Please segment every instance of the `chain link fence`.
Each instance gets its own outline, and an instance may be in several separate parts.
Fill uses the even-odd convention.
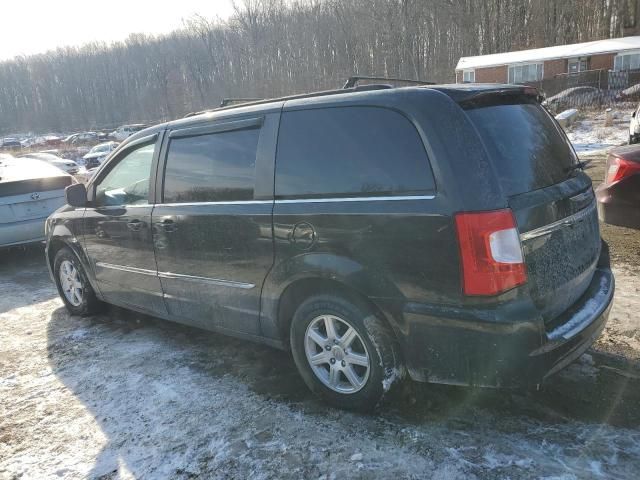
[[[545,97],[545,103],[550,109],[558,112],[570,108],[598,108],[618,106],[622,104],[637,104],[640,100],[640,71],[616,71],[601,69],[603,70],[591,70],[573,74],[560,74],[555,77],[536,82],[528,82],[528,84],[537,88]]]

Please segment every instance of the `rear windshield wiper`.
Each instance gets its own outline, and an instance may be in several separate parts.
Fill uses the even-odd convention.
[[[576,163],[570,166],[565,168],[565,171],[568,173],[572,172],[578,169],[580,169],[584,171],[588,165],[592,162],[592,160],[588,160],[583,162],[579,160]]]

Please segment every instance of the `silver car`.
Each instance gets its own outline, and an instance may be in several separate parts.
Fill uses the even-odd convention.
[[[58,156],[51,153],[43,152],[38,152],[34,153],[31,153],[20,155],[20,158],[29,158],[43,161],[48,163],[72,175],[76,174],[79,170],[78,164],[74,161],[62,158]]]
[[[0,248],[41,241],[45,238],[45,221],[50,214],[65,204],[64,191],[66,187],[74,182],[73,177],[46,162],[28,158],[17,159],[9,155],[0,155]]]

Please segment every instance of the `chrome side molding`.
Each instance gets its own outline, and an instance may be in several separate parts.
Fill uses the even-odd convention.
[[[105,262],[97,262],[96,265],[98,267],[126,272],[158,277],[167,279],[187,281],[227,287],[246,289],[251,289],[255,287],[255,284],[230,280],[196,276],[179,274],[168,272],[158,272],[151,270],[107,263]]]

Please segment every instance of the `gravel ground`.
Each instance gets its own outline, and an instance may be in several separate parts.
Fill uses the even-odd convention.
[[[47,275],[39,248],[0,254],[0,479],[99,478],[185,479],[190,478],[458,478],[637,479],[640,468],[640,336],[637,317],[640,304],[637,271],[630,267],[616,267],[618,291],[608,328],[593,349],[538,392],[495,391],[404,383],[375,415],[363,415],[330,409],[313,398],[297,375],[289,354],[114,308],[99,317],[69,317]]]

